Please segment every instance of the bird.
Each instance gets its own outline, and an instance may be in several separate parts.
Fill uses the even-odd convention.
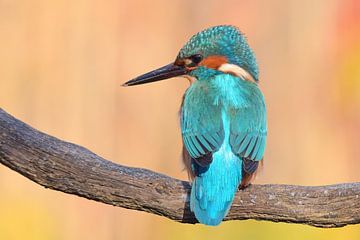
[[[220,224],[227,215],[238,190],[249,186],[263,159],[266,144],[267,132],[267,117],[264,97],[259,87],[259,71],[254,52],[250,47],[245,36],[237,27],[230,25],[221,25],[208,28],[192,36],[179,52],[174,62],[135,78],[123,84],[123,86],[133,86],[168,79],[179,76],[184,77],[191,82],[183,97],[180,112],[181,129],[183,148],[182,157],[191,182],[190,203],[190,208],[199,222],[205,225],[215,226]]]

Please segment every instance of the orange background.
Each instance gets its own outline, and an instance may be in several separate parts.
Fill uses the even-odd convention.
[[[60,0],[0,0],[0,106],[9,113],[38,129],[56,137],[85,146],[99,155],[120,164],[151,169],[177,178],[187,179],[180,160],[181,142],[178,117],[178,110],[183,92],[188,86],[187,80],[178,78],[145,86],[121,88],[122,83],[138,75],[173,61],[178,51],[191,35],[207,27],[222,24],[237,25],[246,35],[257,56],[260,68],[260,87],[264,93],[268,109],[269,133],[264,167],[255,182],[307,185],[318,185],[359,181],[360,83],[360,0],[339,0],[299,1],[293,0],[223,1],[155,0],[151,1],[99,0],[78,1]],[[113,207],[42,188],[0,164],[0,239],[202,239],[206,237],[216,239],[360,239],[360,224],[337,229],[321,229],[300,225],[252,221],[232,221],[215,228],[180,224],[159,216]]]

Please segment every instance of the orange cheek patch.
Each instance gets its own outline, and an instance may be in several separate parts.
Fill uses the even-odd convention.
[[[218,69],[221,65],[227,63],[228,61],[228,59],[226,57],[218,55],[213,55],[205,58],[199,63],[200,66],[204,66],[208,68],[214,69]]]

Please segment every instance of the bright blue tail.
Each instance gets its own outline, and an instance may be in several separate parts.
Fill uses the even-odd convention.
[[[194,162],[193,167],[198,174],[192,184],[190,203],[191,211],[195,213],[197,220],[201,223],[214,226],[220,224],[221,222],[227,214],[230,208],[239,185],[242,178],[242,160],[231,152],[230,144],[225,143],[219,150],[213,154],[213,161],[208,167],[201,167]]]

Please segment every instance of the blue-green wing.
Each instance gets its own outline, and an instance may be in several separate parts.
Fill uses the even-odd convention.
[[[181,110],[181,125],[183,141],[185,147],[191,158],[196,159],[194,160],[208,157],[209,159],[203,159],[207,164],[211,162],[211,154],[219,149],[223,142],[224,138],[224,133],[221,115],[221,109],[219,105],[214,105],[213,101],[209,95],[205,92],[206,90],[194,86],[189,88],[186,93],[183,102]]]
[[[248,103],[238,108],[231,109],[230,132],[230,144],[234,153],[241,157],[247,158],[248,160],[257,161],[261,160],[264,154],[266,142],[267,131],[266,108],[263,95],[257,87],[252,89],[253,90],[248,97],[249,98]]]

